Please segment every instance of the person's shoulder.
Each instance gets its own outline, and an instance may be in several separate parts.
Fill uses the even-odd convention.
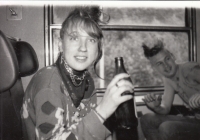
[[[190,69],[195,67],[200,66],[200,64],[196,62],[190,61],[191,62],[187,62],[179,64],[179,67],[182,69]]]
[[[53,75],[59,73],[56,71],[58,71],[56,67],[54,66],[47,66],[41,69],[35,74],[33,78],[37,79],[37,78],[41,79],[40,78],[46,79],[47,77],[48,79],[53,76]]]
[[[60,78],[57,67],[55,66],[48,66],[46,67],[45,67],[41,69],[34,75],[29,84],[29,88],[32,88],[37,89],[38,92],[39,90],[44,88],[49,87],[54,83],[59,82],[61,78]]]
[[[194,62],[190,61],[192,62],[188,62],[181,64],[179,64],[179,65],[180,70],[185,77],[186,75],[187,77],[188,73],[190,73],[194,70],[196,69],[200,69],[200,64],[196,62]]]

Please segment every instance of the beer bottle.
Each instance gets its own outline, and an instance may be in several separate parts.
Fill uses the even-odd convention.
[[[119,105],[115,112],[115,118],[117,122],[117,127],[120,129],[136,129],[138,125],[137,115],[135,106],[135,102],[134,99],[131,99]],[[122,73],[127,73],[127,72],[124,66],[123,57],[116,57],[115,60],[115,75]],[[131,94],[134,96],[134,93],[129,93],[131,92],[127,91],[123,93],[122,92],[122,96],[125,96]],[[125,80],[130,80],[128,81],[132,82],[130,77]]]

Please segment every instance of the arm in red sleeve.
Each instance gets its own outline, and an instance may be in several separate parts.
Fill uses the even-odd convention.
[[[64,109],[62,99],[51,89],[42,89],[36,96],[34,102],[36,117],[36,138],[40,140],[41,139],[48,139],[69,140],[77,140],[75,139],[81,140],[85,139],[86,140],[103,140],[111,134],[101,122],[94,112],[92,111],[86,116],[77,123],[69,126],[64,122],[67,122],[63,119],[66,119],[64,113],[69,113]]]

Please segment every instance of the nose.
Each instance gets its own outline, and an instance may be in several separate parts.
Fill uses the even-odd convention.
[[[165,69],[169,69],[169,66],[167,62],[165,62],[164,65]]]
[[[86,39],[82,38],[81,40],[80,38],[79,47],[79,51],[86,52],[87,50],[87,43]]]

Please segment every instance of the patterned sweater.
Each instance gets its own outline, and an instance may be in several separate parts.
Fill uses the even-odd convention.
[[[96,101],[97,103],[96,95],[92,93],[91,97],[82,100],[80,104],[77,108],[74,105],[64,84],[58,70],[56,66],[49,66],[38,71],[36,75],[32,79],[26,91],[24,99],[23,106],[21,112],[24,134],[25,139],[33,140],[37,139],[38,140],[48,139],[57,140],[103,140],[110,135],[110,131],[101,123],[99,119],[96,115],[93,110],[97,106]]]
[[[200,66],[198,63],[194,62],[185,62],[187,63],[179,64],[178,76],[176,80],[174,81],[170,80],[172,79],[165,78],[165,80],[174,85],[175,91],[181,98],[183,100],[184,104],[188,109],[189,107],[188,102],[189,104],[189,99],[190,99],[192,95],[196,94],[200,94]],[[195,113],[195,117],[198,119],[200,119],[200,111],[199,109],[195,109],[197,110],[194,110]]]

